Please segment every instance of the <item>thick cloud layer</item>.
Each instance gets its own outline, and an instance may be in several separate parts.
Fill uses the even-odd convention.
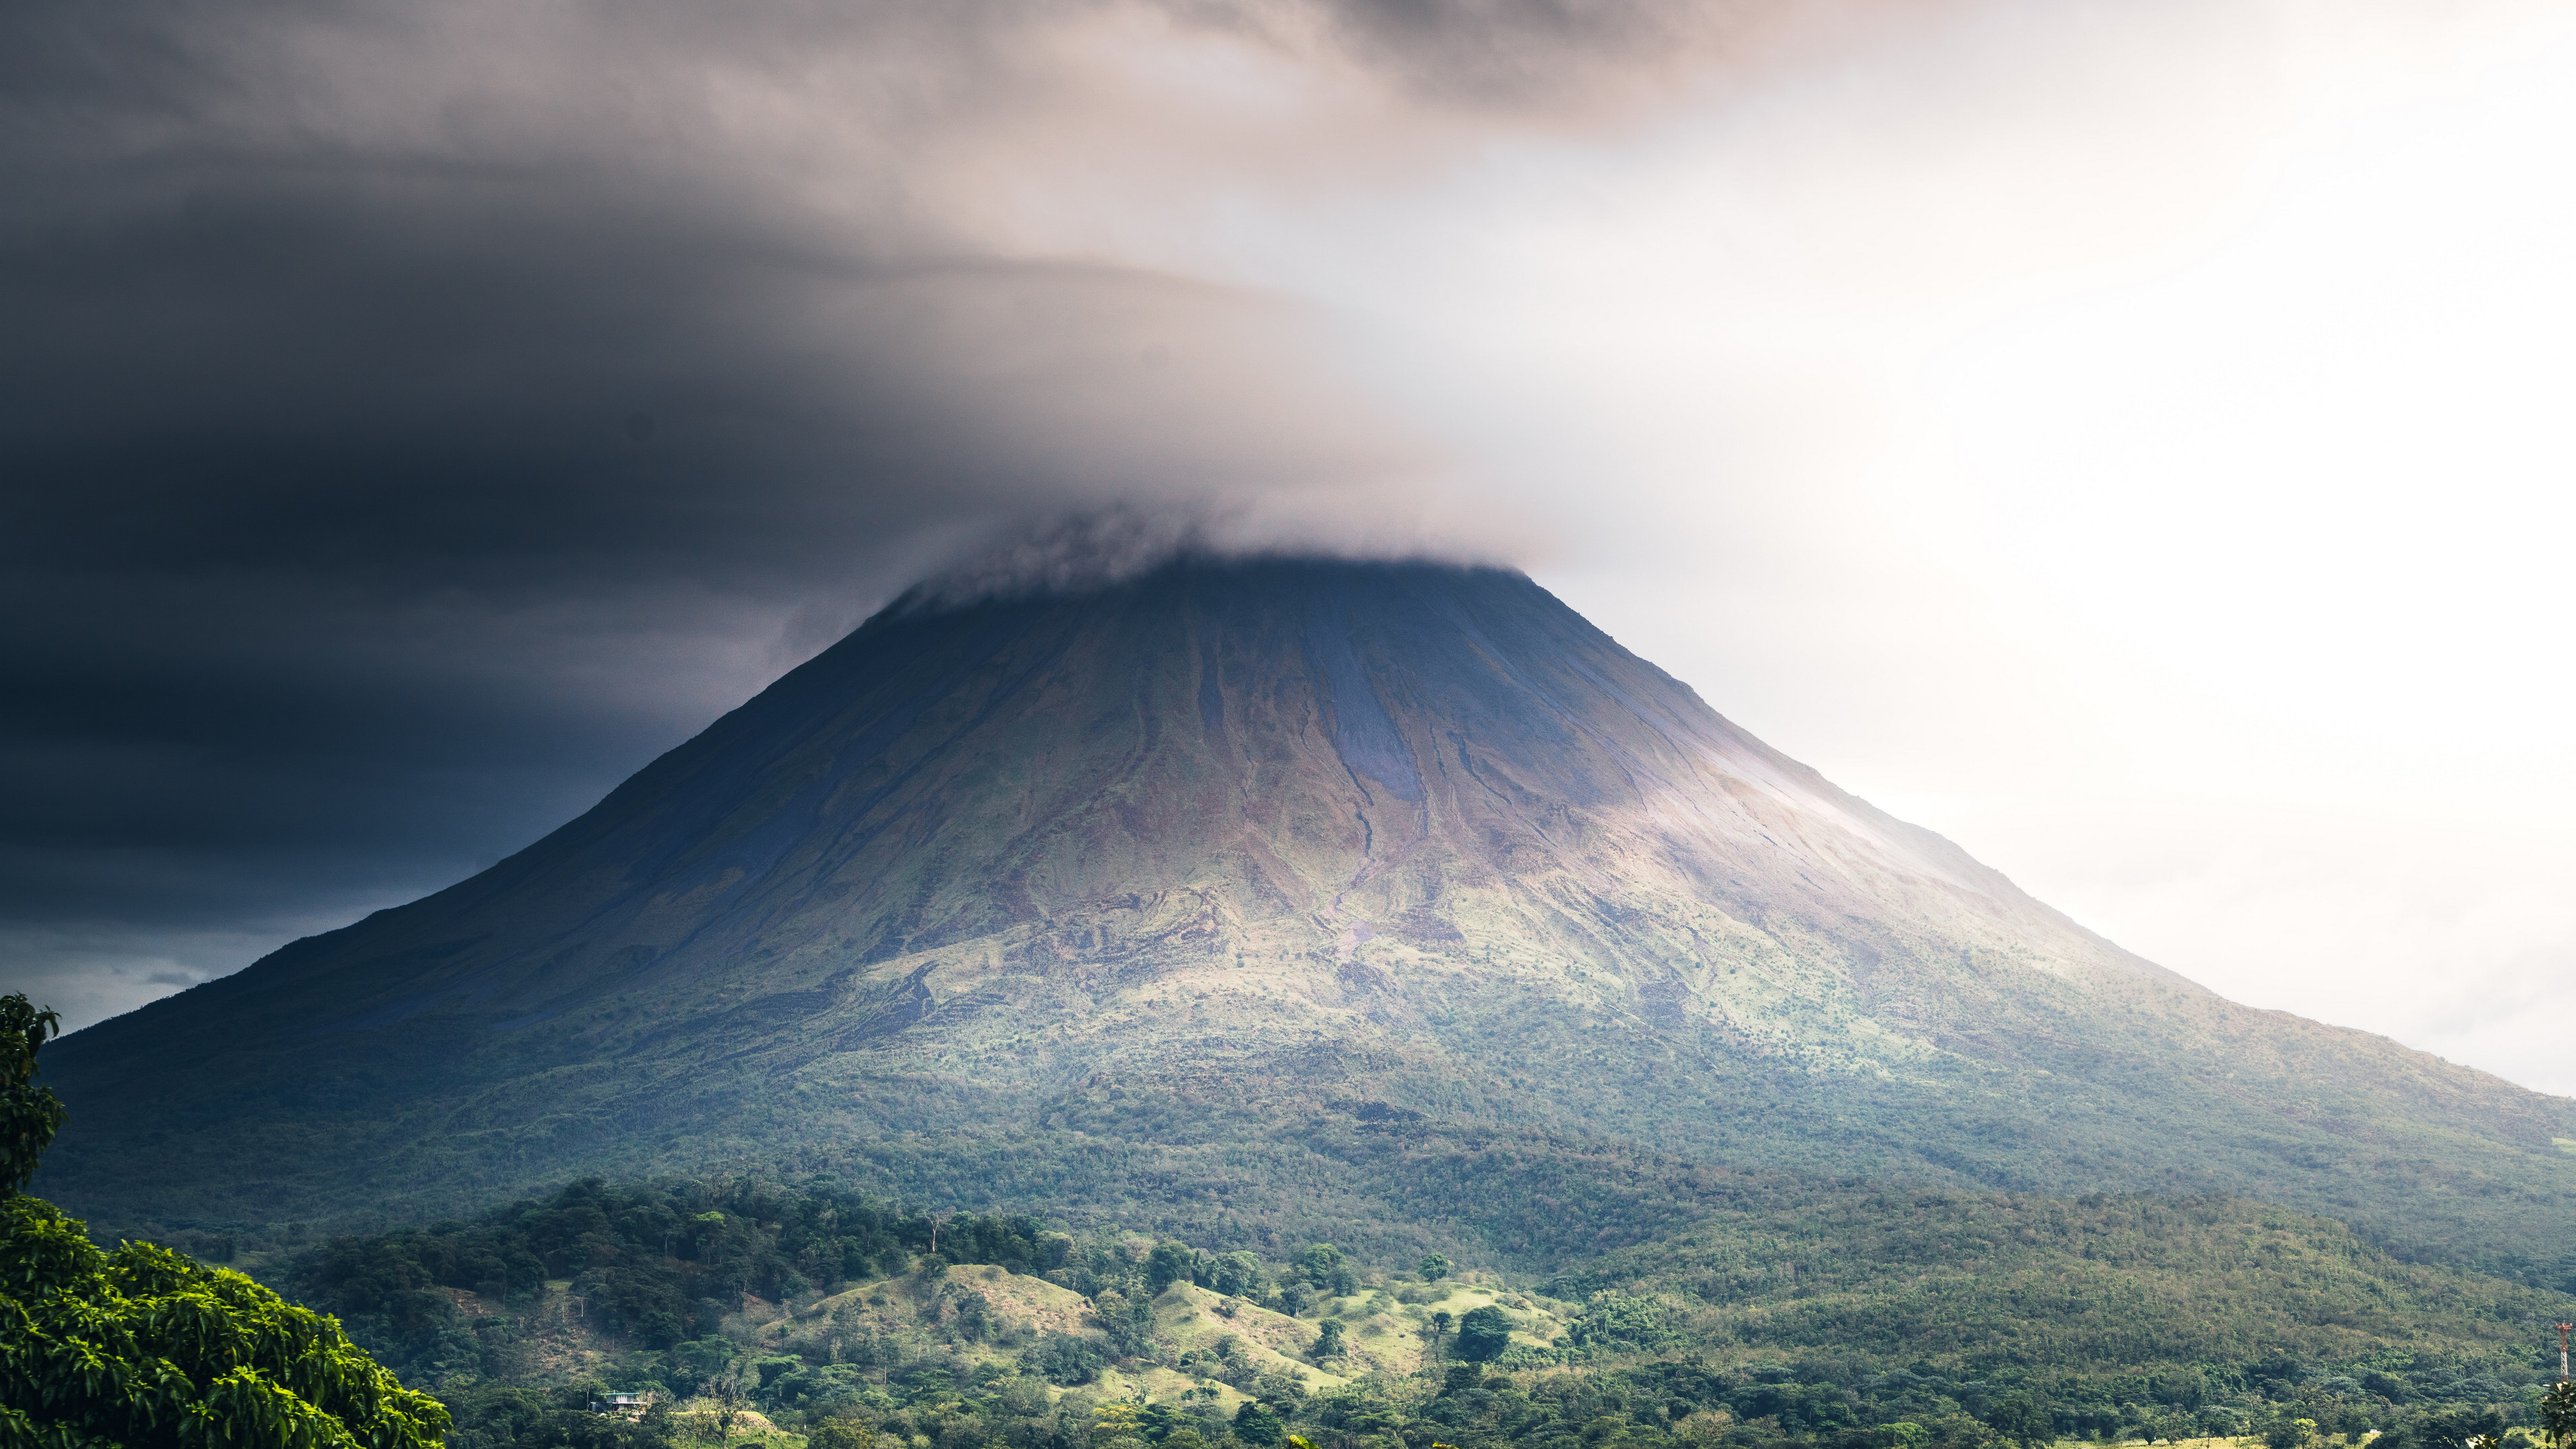
[[[1508,551],[1509,520],[1447,517],[1443,459],[1338,380],[1312,315],[1283,298],[1114,257],[1082,240],[1092,207],[1146,221],[1224,175],[1382,173],[1495,128],[1574,125],[1641,103],[1751,33],[1744,15],[1625,3],[1110,4],[255,4],[217,9],[134,1],[14,7],[0,27],[0,609],[0,937],[9,976],[88,1020],[246,959],[283,938],[446,882],[542,832],[910,582],[1035,521],[1089,513],[1148,540],[1162,532],[1388,551]],[[1201,53],[1234,58],[1202,105],[1153,69]],[[1015,555],[1062,567],[1060,531]]]
[[[2551,1018],[2576,920],[2554,885],[2576,858],[2562,671],[2531,668],[2565,633],[2552,546],[2566,509],[2570,203],[2542,177],[2576,157],[2575,25],[2540,0],[2188,0],[2148,8],[2109,0],[891,0],[887,3],[104,3],[0,10],[0,897],[0,964],[83,1021],[455,878],[536,836],[919,578],[963,590],[1121,568],[1163,546],[1296,546],[1511,560],[1780,747],[1969,848],[2120,941],[2233,995],[2375,1029],[2565,1090]]]

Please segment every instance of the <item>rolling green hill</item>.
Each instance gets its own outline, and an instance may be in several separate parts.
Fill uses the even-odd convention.
[[[1027,1217],[925,1216],[826,1182],[588,1182],[466,1222],[331,1243],[261,1265],[283,1287],[344,1316],[359,1340],[460,1407],[468,1446],[532,1389],[566,1384],[658,1393],[704,1416],[733,1401],[790,1435],[838,1418],[943,1444],[1090,1445],[1102,1403],[1137,1405],[1149,1443],[1185,1432],[1222,1445],[1247,1413],[1362,1449],[1429,1444],[1817,1445],[1848,1449],[1990,1446],[2016,1432],[2118,1441],[2268,1433],[2457,1449],[2464,1436],[2531,1422],[2558,1299],[2488,1277],[2389,1259],[2334,1222],[2248,1202],[1883,1190],[1773,1178],[1666,1237],[1591,1256],[1544,1282],[1477,1270],[1440,1279],[1311,1244],[1195,1245],[1105,1224],[1077,1233]],[[1478,1313],[1509,1335],[1474,1341]]]

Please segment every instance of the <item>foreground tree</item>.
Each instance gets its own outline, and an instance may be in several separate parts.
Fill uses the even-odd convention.
[[[1317,1337],[1311,1346],[1308,1355],[1310,1361],[1320,1364],[1327,1360],[1340,1357],[1346,1352],[1344,1323],[1338,1319],[1327,1319],[1321,1324]]]
[[[1458,1321],[1453,1350],[1458,1357],[1473,1362],[1488,1361],[1500,1355],[1509,1345],[1511,1321],[1503,1311],[1491,1305],[1483,1305],[1469,1311]]]
[[[1193,1280],[1197,1271],[1197,1253],[1185,1244],[1174,1240],[1168,1240],[1157,1245],[1147,1257],[1145,1271],[1148,1289],[1157,1296],[1175,1282]]]
[[[1997,1399],[1986,1414],[1986,1422],[2004,1440],[2023,1449],[2040,1449],[2054,1441],[2053,1418],[2046,1408],[2025,1393],[2012,1393]]]
[[[864,1420],[850,1416],[834,1416],[808,1428],[807,1449],[874,1449],[876,1438],[874,1431]]]
[[[2541,1414],[2544,1433],[2557,1449],[2576,1449],[2576,1384],[2563,1380],[2549,1388],[2542,1401]]]
[[[436,1449],[450,1422],[437,1400],[407,1389],[346,1338],[336,1321],[288,1303],[235,1271],[205,1267],[175,1251],[140,1242],[104,1252],[89,1242],[84,1225],[23,1191],[66,1113],[52,1092],[34,1085],[37,1051],[58,1029],[58,1017],[16,994],[0,999],[0,1274],[0,1449]]]
[[[1233,1432],[1236,1438],[1259,1449],[1280,1444],[1285,1436],[1285,1422],[1258,1399],[1245,1402],[1237,1411],[1232,1422]]]

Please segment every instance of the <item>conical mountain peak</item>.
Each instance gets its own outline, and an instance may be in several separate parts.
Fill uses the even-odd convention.
[[[2519,1193],[2559,1182],[2569,1106],[2365,1036],[2235,1006],[2080,929],[1937,835],[1894,819],[1761,743],[1518,573],[1422,563],[1185,560],[1098,587],[892,608],[628,781],[581,818],[482,875],[66,1041],[59,1073],[86,1132],[67,1136],[48,1186],[111,1223],[150,1223],[211,1182],[243,1218],[349,1216],[387,1198],[457,1202],[583,1170],[827,1163],[925,1192],[1000,1139],[1037,1158],[1100,1139],[1277,1145],[1285,1123],[1366,1101],[1417,1120],[1598,1137],[1712,1162],[2022,1185],[2230,1188],[2381,1219],[2426,1236],[2458,1230],[2445,1185],[2408,1176],[2410,1142],[2473,1143],[2457,1172]],[[328,1146],[333,1170],[246,1177],[224,1156],[265,1133]],[[135,1153],[151,1123],[190,1128],[186,1146]]]

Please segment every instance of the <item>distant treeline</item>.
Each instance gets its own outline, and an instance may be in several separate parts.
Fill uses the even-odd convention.
[[[615,1387],[684,1395],[723,1380],[790,1426],[849,1420],[942,1449],[1094,1449],[1088,1385],[1103,1368],[1171,1367],[1253,1393],[1259,1409],[1241,1423],[1202,1399],[1154,1407],[1131,1428],[1158,1449],[1268,1445],[1290,1429],[1355,1449],[1631,1446],[1635,1449],[1987,1449],[2063,1435],[2110,1440],[2260,1434],[2286,1449],[2380,1431],[2380,1449],[2450,1449],[2533,1422],[2555,1301],[2499,1280],[2393,1260],[2334,1222],[2231,1199],[2077,1198],[1831,1187],[1748,1191],[1675,1234],[1589,1256],[1544,1284],[1570,1327],[1553,1348],[1514,1343],[1485,1363],[1436,1363],[1422,1376],[1310,1397],[1286,1376],[1185,1356],[1156,1338],[1149,1303],[1178,1278],[1296,1315],[1334,1294],[1419,1283],[1409,1264],[1368,1261],[1322,1244],[1272,1258],[1244,1247],[1069,1227],[1025,1215],[921,1212],[819,1179],[794,1185],[741,1181],[582,1182],[473,1220],[325,1244],[285,1266],[281,1287],[331,1312],[409,1382],[438,1386],[459,1412],[459,1449],[609,1449],[670,1430],[580,1417],[581,1385],[549,1385],[527,1365],[518,1314],[551,1279],[614,1349]],[[747,1295],[785,1301],[885,1277],[945,1307],[918,1333],[757,1349],[737,1318]],[[1042,1275],[1095,1301],[1086,1332],[1010,1336],[940,1274],[970,1263]]]
[[[519,1202],[470,1222],[448,1222],[371,1237],[337,1239],[296,1259],[278,1277],[287,1290],[348,1320],[397,1365],[434,1375],[452,1371],[451,1357],[479,1358],[452,1290],[467,1292],[496,1311],[534,1296],[548,1280],[566,1281],[600,1329],[650,1349],[663,1349],[712,1330],[750,1294],[773,1300],[812,1292],[823,1285],[910,1272],[925,1257],[956,1264],[1000,1264],[1025,1273],[1060,1267],[1075,1246],[1071,1237],[1027,1216],[952,1214],[938,1218],[819,1182],[794,1189],[749,1180],[610,1183],[592,1178],[572,1184],[548,1199]]]

